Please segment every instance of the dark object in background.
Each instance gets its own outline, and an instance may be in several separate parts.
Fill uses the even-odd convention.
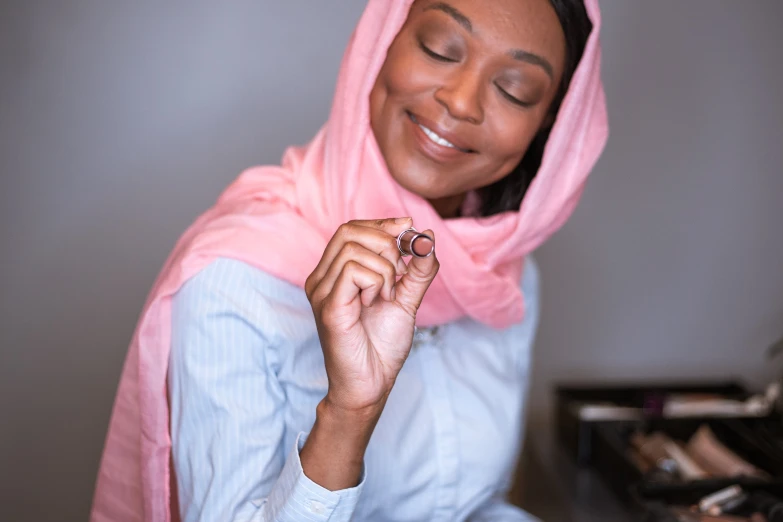
[[[662,500],[672,504],[687,505],[714,492],[736,484],[751,492],[761,488],[775,495],[783,495],[783,455],[768,452],[757,444],[754,435],[756,426],[778,422],[770,419],[714,419],[706,422],[694,419],[654,419],[649,421],[604,423],[597,427],[593,438],[591,466],[615,492],[620,498],[638,505],[643,505],[648,501]],[[765,473],[769,477],[751,476],[709,476],[699,479],[689,479],[676,476],[661,480],[660,476],[646,472],[638,467],[634,460],[627,457],[628,451],[632,446],[631,438],[640,430],[647,433],[661,432],[675,440],[683,442],[689,440],[703,425],[707,425],[722,444],[729,448],[741,458]]]
[[[778,397],[775,393],[753,397],[741,384],[729,383],[657,384],[645,386],[582,387],[562,386],[557,389],[556,412],[558,440],[579,464],[593,468],[616,495],[639,513],[646,513],[648,521],[710,520],[705,513],[693,518],[692,508],[707,496],[736,484],[742,491],[714,508],[726,520],[730,512],[744,516],[738,520],[749,520],[751,503],[766,495],[767,503],[774,506],[783,495],[783,424],[773,406]],[[715,405],[719,417],[697,415]],[[697,466],[690,468],[686,461],[684,474],[682,456],[691,457]],[[680,418],[665,418],[671,411]],[[639,452],[641,445],[651,441],[643,450]],[[678,516],[673,508],[682,510]]]
[[[783,501],[779,498],[773,497],[763,492],[756,492],[750,496],[750,501],[753,505],[755,510],[763,514],[766,518],[768,522],[783,522]]]
[[[646,473],[654,468],[674,474],[674,479],[687,480],[705,479],[709,477],[720,478],[725,477],[729,478],[746,476],[750,477],[769,478],[767,474],[743,458],[721,442],[713,432],[709,424],[701,425],[685,444],[670,437],[666,434],[658,431],[648,435],[639,430],[630,437],[631,451],[636,451],[641,459],[646,460],[646,465],[635,459],[633,463],[641,472]]]
[[[698,510],[695,506],[689,507],[676,507],[672,508],[663,503],[655,503],[650,509],[646,520],[657,522],[717,522],[746,521],[783,522],[783,501],[766,493],[758,492],[748,495],[743,492],[741,498],[723,504],[721,509],[712,512],[705,512]]]
[[[653,383],[645,385],[618,384],[611,386],[583,385],[561,385],[555,389],[555,414],[557,435],[560,443],[579,465],[587,465],[591,463],[592,443],[595,427],[605,422],[640,420],[647,418],[656,418],[661,416],[667,396],[687,394],[712,395],[732,400],[743,401],[750,397],[751,393],[739,383],[733,382],[716,383]],[[595,412],[601,405],[606,405],[601,413],[606,415],[587,415]],[[611,414],[613,420],[598,420],[607,418]]]

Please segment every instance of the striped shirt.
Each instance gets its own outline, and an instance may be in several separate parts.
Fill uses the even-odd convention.
[[[523,413],[530,376],[531,349],[538,320],[538,271],[531,257],[527,262],[522,283],[526,308],[525,320],[509,328],[497,331],[467,318],[435,328],[417,330],[411,352],[400,373],[367,448],[360,485],[350,489],[331,492],[305,477],[298,454],[315,419],[316,406],[327,392],[327,376],[311,308],[303,290],[240,261],[219,258],[187,282],[174,297],[169,382],[173,455],[183,522],[342,521],[512,522],[533,521],[531,516],[504,501],[522,441]]]

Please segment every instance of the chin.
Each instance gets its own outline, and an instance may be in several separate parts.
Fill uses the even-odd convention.
[[[402,187],[406,190],[419,196],[427,200],[434,200],[449,197],[455,195],[453,187],[449,190],[443,187],[442,184],[434,183],[431,176],[423,176],[412,178],[411,173],[416,171],[416,169],[406,169],[401,176],[399,172],[390,171],[393,179]]]

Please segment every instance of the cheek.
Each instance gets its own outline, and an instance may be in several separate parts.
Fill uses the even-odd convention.
[[[403,67],[396,58],[391,48],[387,59],[380,71],[370,95],[370,106],[371,122],[374,132],[379,139],[381,147],[385,145],[383,138],[392,131],[390,127],[397,103],[402,93],[406,92],[408,88],[406,84],[405,75],[399,72]]]
[[[543,119],[530,114],[526,114],[522,111],[518,114],[512,114],[517,110],[505,108],[504,114],[495,118],[490,119],[491,125],[489,144],[492,152],[491,156],[501,166],[509,171],[518,165],[538,131]]]
[[[432,92],[437,80],[431,69],[424,66],[417,55],[416,50],[411,48],[411,44],[405,41],[395,43],[390,49],[383,67],[379,76],[379,81],[383,86],[390,101],[404,101],[413,100],[427,93]]]
[[[495,100],[488,108],[488,116],[487,120],[491,125],[491,130],[489,134],[491,137],[490,146],[498,162],[502,162],[509,172],[517,166],[527,152],[531,144],[548,123],[548,119],[551,101],[554,96],[554,91],[548,95],[535,106],[528,108],[510,107],[501,100]]]

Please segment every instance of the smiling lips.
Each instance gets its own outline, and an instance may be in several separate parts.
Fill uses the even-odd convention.
[[[412,123],[416,125],[421,132],[418,137],[425,137],[426,141],[419,140],[425,151],[431,156],[437,156],[433,159],[449,159],[457,156],[461,156],[475,152],[462,142],[458,136],[439,128],[436,124],[409,112],[408,115]]]

